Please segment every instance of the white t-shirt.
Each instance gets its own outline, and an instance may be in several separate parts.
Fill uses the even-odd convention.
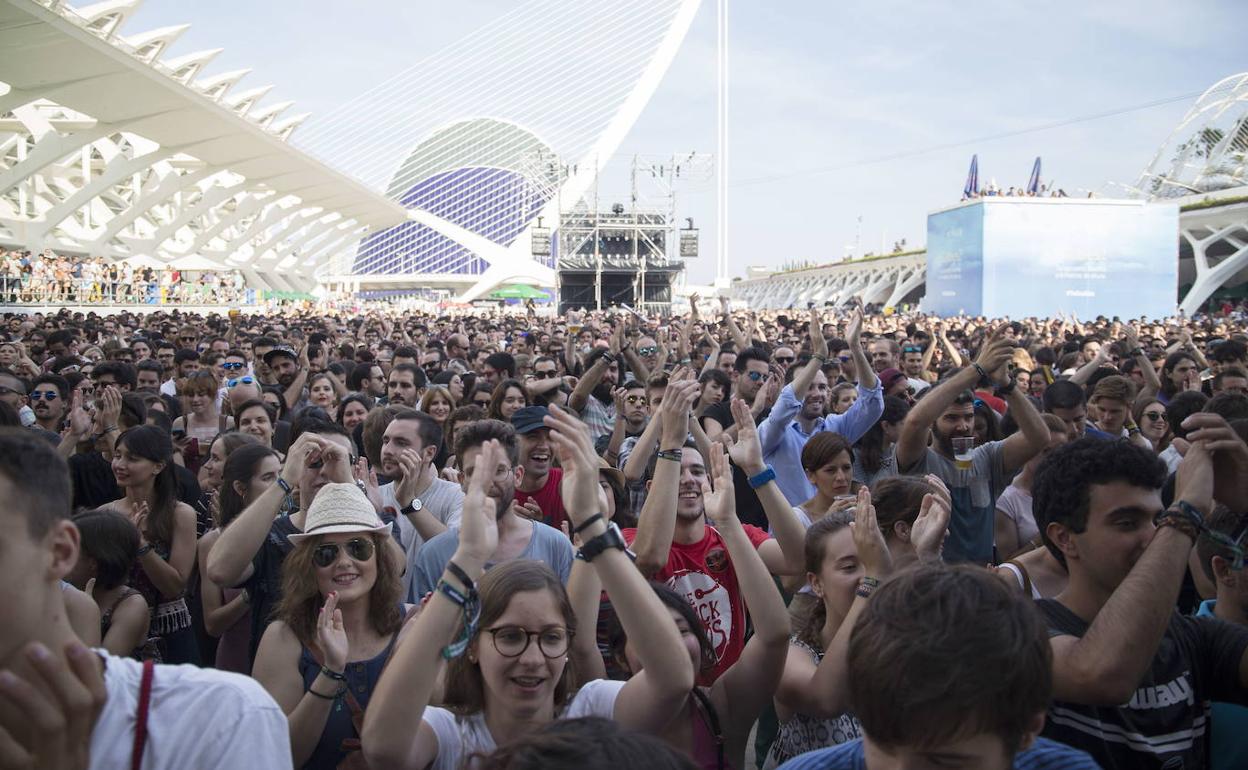
[[[1016,526],[1018,533],[1018,542],[1020,547],[1036,538],[1039,534],[1038,526],[1034,518],[1032,506],[1033,500],[1031,495],[1016,485],[1012,484],[1005,489],[996,502],[996,508],[1005,514]],[[1002,553],[1002,559],[1009,555]]]
[[[239,768],[290,768],[292,764],[288,723],[280,707],[255,680],[242,675],[187,665],[156,665],[154,673],[147,723],[148,733],[141,766],[145,770],[196,768],[200,770],[235,770]],[[104,677],[108,698],[92,732],[90,747],[90,770],[111,770],[130,767],[143,665],[132,659],[113,656],[101,649],[95,650],[106,662]]]
[[[413,590],[416,560],[420,549],[425,541],[406,515],[402,514],[394,493],[395,484],[391,482],[378,488],[384,507],[393,508],[400,530],[400,541],[407,558],[407,571],[403,578],[405,602],[418,604],[422,597],[414,595]],[[464,494],[460,486],[444,479],[435,478],[433,483],[419,495],[423,510],[427,510],[447,528],[458,527],[461,519]]]
[[[438,753],[431,766],[431,770],[459,770],[464,759],[478,752],[486,754],[493,752],[497,746],[485,723],[484,712],[479,712],[469,717],[460,717],[445,709],[434,707],[426,707],[422,718],[434,731],[438,740]],[[592,716],[613,719],[615,702],[626,682],[609,680],[597,680],[585,684],[576,694],[559,718],[568,719]]]

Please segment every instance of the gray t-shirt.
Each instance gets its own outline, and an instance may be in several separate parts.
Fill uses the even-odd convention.
[[[417,557],[425,542],[409,518],[399,512],[399,506],[394,493],[394,482],[379,487],[384,507],[393,509],[400,531],[400,542],[407,557],[407,570],[403,578],[405,601],[412,604],[418,603],[423,595],[414,593],[414,576]],[[443,479],[436,479],[420,496],[423,509],[429,512],[448,528],[458,526],[461,518],[464,493],[459,485]]]
[[[446,564],[454,554],[458,546],[459,527],[455,526],[426,542],[417,556],[415,567],[411,570],[414,595],[419,598],[434,590],[445,569]],[[569,577],[574,555],[571,543],[562,532],[542,523],[534,521],[531,538],[524,551],[515,558],[540,561],[548,565],[565,585]],[[485,565],[487,570],[496,564],[492,562]]]
[[[944,545],[943,558],[948,563],[970,562],[982,565],[995,562],[993,556],[995,513],[995,504],[1008,482],[1004,469],[1003,442],[998,440],[975,447],[972,454],[972,469],[959,472],[953,459],[947,458],[929,447],[919,461],[903,471],[909,475],[933,474],[940,478],[950,490],[953,506],[948,535]]]

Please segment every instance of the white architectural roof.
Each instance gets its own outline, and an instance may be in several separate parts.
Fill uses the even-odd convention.
[[[40,174],[45,180],[24,190],[21,212],[0,203],[0,226],[28,228],[4,240],[39,240],[45,246],[117,258],[147,253],[167,261],[196,252],[220,261],[246,253],[245,266],[262,274],[290,274],[311,281],[312,271],[338,249],[349,250],[354,238],[332,247],[331,236],[348,232],[354,236],[403,221],[407,214],[399,204],[287,144],[290,134],[306,116],[280,117],[289,102],[256,107],[270,88],[238,89],[246,69],[195,79],[218,51],[205,51],[162,61],[162,52],[186,29],[181,25],[123,36],[122,28],[140,0],[112,0],[74,9],[56,0],[0,0],[0,84],[0,116],[12,112],[21,125],[6,127],[34,148],[19,148],[0,173],[0,197]],[[87,170],[73,178],[59,170],[73,167],[72,152],[88,146]],[[147,175],[130,195],[119,189],[137,175]],[[326,247],[311,255],[306,248],[314,243]],[[256,235],[276,235],[255,244]],[[246,243],[264,250],[247,252]],[[284,289],[281,281],[266,281]]]

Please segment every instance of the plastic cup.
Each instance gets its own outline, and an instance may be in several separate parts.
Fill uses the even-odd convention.
[[[971,471],[973,464],[974,437],[955,437],[952,440],[956,470],[963,471]]]

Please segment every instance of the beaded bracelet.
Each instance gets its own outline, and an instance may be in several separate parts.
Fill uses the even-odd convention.
[[[316,697],[331,701],[337,700],[336,699],[346,692],[347,688],[345,684],[332,695],[327,695],[320,693],[309,687],[306,692]]]

